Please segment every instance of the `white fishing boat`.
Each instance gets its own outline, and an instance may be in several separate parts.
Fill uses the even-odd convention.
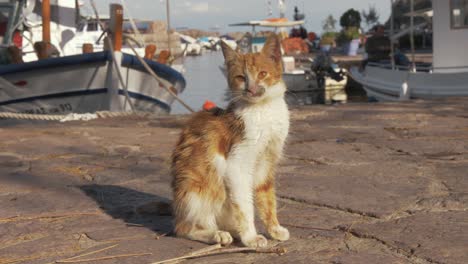
[[[133,106],[135,110],[157,113],[169,113],[174,97],[161,86],[169,85],[174,93],[181,93],[185,86],[185,81],[181,74],[169,67],[150,60],[145,61],[162,79],[161,83],[149,75],[135,56],[118,52],[112,56],[109,51],[101,52],[46,59],[20,64],[14,64],[0,67],[0,111],[43,114],[80,113],[93,112],[106,110],[115,111],[131,111]],[[124,83],[120,82],[117,71],[121,74]],[[116,59],[116,64],[112,61]]]
[[[433,41],[433,61],[431,65],[420,65],[413,63],[407,66],[395,65],[394,60],[370,63],[362,70],[353,67],[350,72],[353,79],[360,83],[366,91],[368,96],[379,101],[391,101],[413,99],[432,99],[448,97],[468,96],[468,54],[466,50],[468,43],[468,7],[465,1],[443,0],[432,0],[433,10],[414,11],[409,14],[412,22],[415,15],[422,15],[432,17]],[[412,34],[412,29],[419,26],[412,24],[408,33]]]
[[[107,110],[112,111],[125,111],[136,110],[162,114],[170,112],[172,103],[175,99],[174,95],[182,92],[185,87],[185,80],[179,72],[166,65],[150,60],[145,60],[143,64],[136,56],[120,52],[121,42],[118,30],[122,28],[123,15],[121,6],[113,4],[111,8],[112,17],[110,31],[110,37],[115,45],[113,51],[105,51],[74,55],[48,58],[29,62],[5,65],[0,65],[0,111],[43,114],[81,113]],[[146,64],[159,78],[154,78],[145,68]],[[10,21],[8,31],[13,32],[14,21]],[[11,40],[4,39],[5,46],[11,45]],[[15,4],[11,4],[2,6],[15,9]],[[45,17],[43,24],[48,22]],[[65,0],[60,0],[61,4]]]
[[[194,38],[190,36],[182,34],[179,34],[181,42],[181,48],[184,52],[184,55],[188,55],[195,56],[202,55],[202,50],[203,52],[202,46],[197,39]]]

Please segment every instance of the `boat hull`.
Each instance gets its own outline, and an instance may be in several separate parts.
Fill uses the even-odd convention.
[[[379,101],[394,101],[408,99],[434,99],[450,97],[468,96],[468,72],[456,73],[441,73],[419,72],[400,71],[372,66],[367,66],[365,71],[361,72],[356,68],[350,69],[351,77],[362,85],[366,92],[369,98],[373,98]]]
[[[114,67],[111,56],[108,52],[93,53],[45,60],[17,65],[5,66],[0,69],[1,76],[0,81],[0,111],[42,114],[80,113],[102,111],[128,111],[132,110],[130,103],[134,106],[135,110],[162,114],[170,112],[172,103],[174,99],[163,86],[144,70],[133,55],[121,54],[121,61],[118,68]],[[182,75],[166,66],[148,61],[153,70],[164,80],[171,85],[173,91],[177,93],[182,92],[185,86],[185,81]],[[119,70],[124,81],[123,86],[119,79],[116,70]]]

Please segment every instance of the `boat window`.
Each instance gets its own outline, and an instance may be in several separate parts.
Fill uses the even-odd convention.
[[[468,28],[468,0],[451,0],[451,24],[452,28]]]
[[[98,30],[97,23],[98,22],[89,22],[88,25],[87,30],[88,32],[92,31],[96,31]]]

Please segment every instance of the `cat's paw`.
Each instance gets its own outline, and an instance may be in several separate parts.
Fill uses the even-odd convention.
[[[242,239],[242,243],[247,247],[260,248],[264,248],[267,246],[268,242],[266,238],[262,235],[257,235],[252,238],[246,240]]]
[[[289,230],[279,225],[277,226],[275,226],[269,230],[269,233],[272,238],[281,241],[285,241],[289,239],[290,237]]]
[[[233,241],[233,239],[230,233],[225,231],[217,231],[214,237],[215,244],[216,243],[218,243],[224,246],[226,245],[230,245]]]

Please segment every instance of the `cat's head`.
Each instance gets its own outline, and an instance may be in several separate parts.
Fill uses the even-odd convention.
[[[286,88],[282,79],[282,67],[281,48],[280,43],[276,34],[271,34],[267,39],[261,52],[255,53],[241,54],[231,48],[225,43],[221,41],[221,45],[225,60],[228,76],[228,82],[232,99],[236,101],[241,100],[250,103],[255,103],[284,96]]]

